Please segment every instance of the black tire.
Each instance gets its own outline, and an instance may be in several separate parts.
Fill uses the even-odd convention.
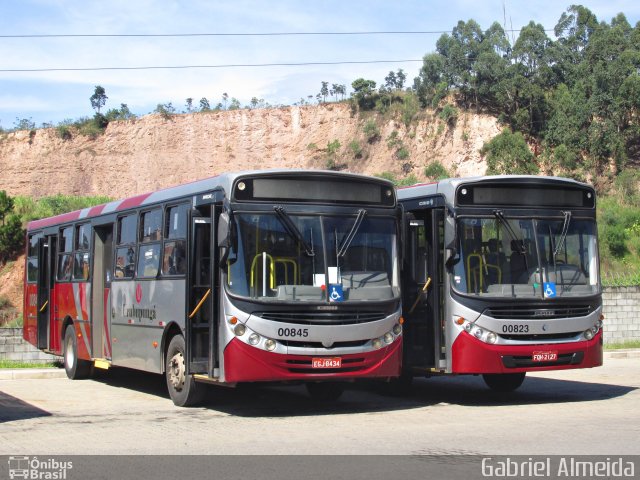
[[[344,384],[339,382],[321,382],[317,383],[307,383],[306,386],[308,392],[313,400],[320,402],[332,402],[337,400],[344,393]]]
[[[510,392],[519,388],[522,384],[525,378],[526,373],[513,373],[511,374],[483,374],[483,379],[488,387],[493,390],[499,392]]]
[[[404,372],[399,377],[393,378],[388,382],[386,390],[390,395],[399,397],[404,396],[411,394],[412,390],[414,377],[410,373]]]
[[[203,401],[205,386],[197,383],[191,375],[185,375],[185,344],[183,335],[176,335],[171,340],[167,349],[165,364],[165,373],[167,388],[170,396],[173,402],[176,406],[185,407],[194,406]]]
[[[65,371],[69,379],[74,379],[72,380],[88,378],[92,372],[92,362],[86,360],[82,360],[78,358],[77,338],[75,333],[75,329],[73,325],[68,325],[65,331],[64,342],[63,360]]]

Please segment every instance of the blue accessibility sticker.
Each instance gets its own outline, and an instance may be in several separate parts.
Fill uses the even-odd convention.
[[[544,282],[543,284],[544,294],[544,298],[555,298],[556,296],[556,283],[552,282]]]
[[[341,302],[344,300],[343,293],[343,288],[342,284],[330,284],[329,287],[329,300],[332,302]]]

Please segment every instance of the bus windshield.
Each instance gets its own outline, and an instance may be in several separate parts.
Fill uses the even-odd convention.
[[[263,301],[286,302],[343,302],[376,301],[394,299],[399,296],[399,289],[396,230],[396,220],[392,217],[369,217],[363,209],[356,215],[333,216],[327,215],[305,215],[291,214],[282,209],[267,213],[235,213],[233,217],[236,229],[234,244],[230,251],[226,273],[226,287],[231,294]]]
[[[598,293],[598,254],[595,221],[572,218],[568,213],[561,219],[514,219],[497,214],[492,218],[461,218],[458,223],[460,257],[454,268],[453,287],[463,293],[483,296],[549,298],[588,295]]]

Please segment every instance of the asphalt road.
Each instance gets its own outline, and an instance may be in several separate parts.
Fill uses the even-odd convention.
[[[457,377],[418,379],[412,393],[403,397],[392,396],[379,384],[360,384],[350,387],[336,404],[325,405],[312,402],[303,386],[253,386],[234,389],[210,386],[206,406],[188,409],[174,407],[165,390],[162,377],[121,369],[113,369],[95,380],[39,379],[0,380],[0,455],[139,454],[165,455],[172,454],[397,454],[420,455],[464,454],[487,455],[640,455],[640,357],[630,358],[607,358],[604,366],[596,369],[530,374],[519,391],[502,396],[486,389],[481,379],[476,377]]]

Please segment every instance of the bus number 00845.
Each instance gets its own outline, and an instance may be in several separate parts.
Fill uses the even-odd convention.
[[[293,337],[291,338],[300,337],[308,337],[309,333],[308,329],[304,328],[305,329],[299,328],[301,329],[291,328],[278,328],[278,336],[283,337]]]
[[[523,324],[525,325],[514,325],[508,324],[510,325],[503,325],[502,328],[503,333],[528,333],[529,331],[529,325]]]

